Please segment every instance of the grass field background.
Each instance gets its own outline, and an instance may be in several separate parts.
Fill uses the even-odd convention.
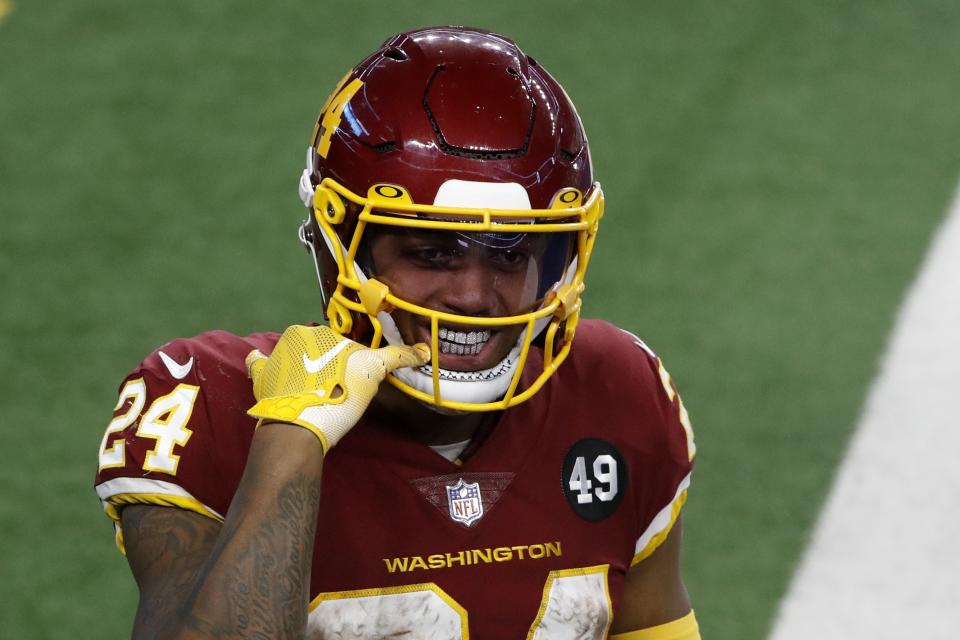
[[[295,186],[316,112],[341,73],[393,32],[427,24],[464,23],[507,32],[559,78],[581,110],[608,202],[586,295],[588,315],[606,317],[643,336],[662,356],[679,382],[697,430],[700,457],[686,517],[685,572],[706,639],[762,639],[845,446],[899,301],[954,190],[960,166],[960,4],[951,1],[713,2],[413,2],[141,2],[48,0],[43,3],[16,2],[0,24],[0,314],[0,450],[6,458],[0,469],[0,618],[5,638],[103,638],[128,636],[137,592],[91,487],[97,446],[115,400],[117,383],[147,352],[168,339],[216,327],[243,333],[319,318],[319,301],[310,265],[294,234],[302,213]]]

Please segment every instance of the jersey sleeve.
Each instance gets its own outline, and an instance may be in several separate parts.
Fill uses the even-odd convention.
[[[644,397],[645,405],[651,409],[647,414],[656,424],[655,437],[650,440],[655,448],[647,452],[647,463],[642,469],[640,480],[644,486],[653,488],[649,499],[645,499],[641,490],[636,494],[640,499],[637,507],[641,523],[645,525],[638,536],[631,565],[639,563],[655,551],[671,531],[687,498],[696,451],[693,430],[688,413],[675,383],[660,358],[641,340],[629,333],[633,346],[642,352],[634,355],[641,361],[635,366],[644,367],[648,375],[643,376],[643,387],[635,391]]]
[[[636,517],[635,532],[636,539],[631,565],[637,564],[652,554],[668,535],[677,519],[686,499],[696,452],[693,431],[688,413],[675,384],[660,358],[641,340],[632,334],[607,323],[596,323],[595,327],[594,367],[608,372],[605,399],[607,417],[625,451],[630,471],[630,485]]]
[[[245,412],[254,402],[242,358],[253,348],[271,349],[263,340],[243,339],[224,332],[212,332],[194,338],[172,341],[151,354],[123,380],[114,411],[100,444],[95,487],[106,514],[117,525],[118,543],[122,551],[122,535],[119,528],[120,512],[127,504],[144,504],[181,508],[222,521],[242,473],[255,423]]]

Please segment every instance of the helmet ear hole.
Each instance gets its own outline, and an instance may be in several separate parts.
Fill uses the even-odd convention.
[[[309,220],[305,220],[300,226],[298,235],[301,243],[305,248],[309,250],[313,247],[314,237],[314,233]]]

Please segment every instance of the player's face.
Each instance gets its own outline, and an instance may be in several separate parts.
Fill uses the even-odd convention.
[[[533,310],[539,303],[542,288],[544,258],[549,240],[544,233],[517,234],[469,233],[426,230],[391,229],[374,233],[370,246],[373,268],[377,278],[389,286],[392,293],[401,299],[429,309],[465,316],[486,317],[512,316]],[[441,367],[448,370],[473,371],[493,367],[507,355],[518,339],[524,325],[491,327],[441,323],[439,337]],[[392,314],[405,343],[430,342],[430,319],[396,309]]]

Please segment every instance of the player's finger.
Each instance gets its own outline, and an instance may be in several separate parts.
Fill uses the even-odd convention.
[[[266,363],[268,358],[258,349],[254,349],[248,353],[245,359],[245,364],[250,378],[256,380]]]
[[[430,349],[425,343],[419,343],[412,346],[402,345],[391,345],[375,350],[385,366],[387,372],[403,367],[420,366],[430,362]]]

